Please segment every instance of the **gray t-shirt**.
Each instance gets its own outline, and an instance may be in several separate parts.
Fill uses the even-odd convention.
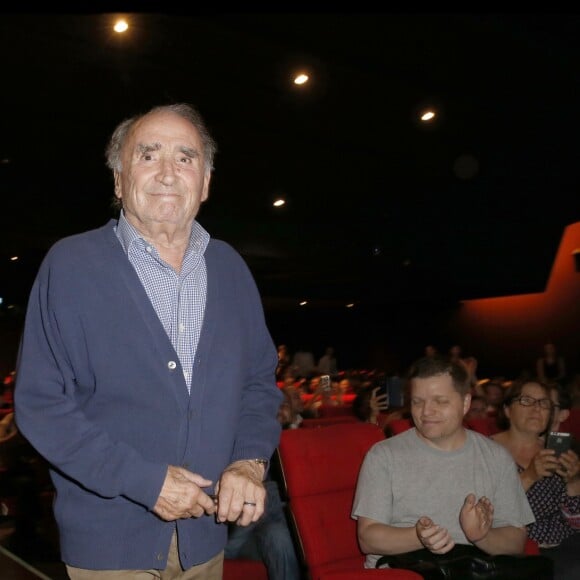
[[[475,493],[476,499],[487,496],[495,507],[492,527],[516,526],[521,528],[535,521],[518,474],[515,462],[505,448],[489,438],[467,429],[465,445],[455,451],[441,451],[426,444],[413,428],[398,435],[377,443],[368,451],[360,471],[352,513],[352,518],[365,517],[394,527],[414,527],[419,517],[428,516],[437,524],[446,528],[457,544],[469,544],[459,524],[459,513],[468,493]],[[379,556],[367,555],[365,566],[373,568]]]

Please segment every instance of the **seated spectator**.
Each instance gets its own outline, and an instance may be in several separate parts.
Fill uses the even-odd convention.
[[[476,395],[471,397],[470,407],[465,417],[465,421],[468,422],[472,419],[482,419],[487,417],[487,400],[481,396]]]
[[[553,343],[546,343],[543,347],[543,354],[536,361],[536,374],[539,381],[546,383],[556,383],[564,380],[566,376],[566,365],[564,357],[560,355],[555,344]]]
[[[224,557],[230,559],[241,558],[257,560],[262,560],[267,568],[269,579],[300,580],[301,576],[299,564],[290,532],[288,527],[283,504],[281,499],[277,482],[268,477],[264,482],[267,493],[264,513],[259,520],[244,527],[231,523],[228,528],[228,541],[225,548]]]
[[[528,535],[540,545],[541,551],[552,559],[555,565],[555,580],[580,578],[580,560],[578,556],[580,549],[580,463],[577,454],[571,450],[556,457],[554,450],[546,449],[544,435],[551,428],[558,428],[560,419],[558,407],[554,407],[554,400],[559,406],[560,400],[557,393],[551,391],[547,385],[536,381],[518,381],[511,386],[506,395],[500,419],[507,428],[492,437],[509,451],[517,465],[521,482],[531,505],[536,521],[528,526]]]
[[[467,428],[472,429],[484,435],[489,436],[499,431],[497,424],[496,417],[488,415],[488,408],[486,399],[484,397],[477,395],[472,395],[471,402],[469,410],[464,419],[464,424]]]
[[[580,373],[576,373],[572,378],[568,386],[568,390],[570,395],[571,401],[571,408],[580,408]]]
[[[322,384],[320,380],[320,376],[317,375],[311,378],[310,384],[312,395],[310,399],[305,402],[303,413],[304,418],[315,418],[319,416],[318,410],[322,406],[334,406],[343,404],[343,391],[344,385],[341,385],[342,381],[337,381],[331,380],[329,385]]]
[[[352,513],[357,522],[358,537],[361,549],[367,554],[365,567],[374,569],[379,559],[390,565],[399,566],[404,559],[395,556],[405,554],[407,563],[417,552],[435,567],[439,555],[445,554],[452,557],[459,553],[473,555],[523,554],[526,540],[526,525],[533,522],[534,518],[511,457],[507,451],[489,438],[463,427],[463,419],[470,406],[470,378],[464,366],[444,358],[422,358],[412,366],[409,373],[411,410],[415,427],[375,444],[366,455],[359,476]],[[534,560],[532,570],[527,573],[519,570],[518,578],[546,578],[550,575],[540,567],[547,562]],[[504,558],[505,561],[530,564],[527,558]]]
[[[264,513],[260,519],[247,526],[240,526],[233,522],[228,525],[228,541],[225,548],[224,557],[228,559],[240,558],[264,561],[270,580],[300,580],[302,576],[299,563],[286,518],[284,503],[281,498],[279,485],[271,469],[267,474],[264,484],[267,492]],[[278,417],[283,429],[294,428],[300,423],[298,411],[302,403],[298,391],[293,387],[287,387],[283,389],[284,399],[280,407]]]
[[[291,363],[291,367],[294,377],[308,379],[316,370],[316,364],[312,352],[300,345],[292,357]]]
[[[10,439],[18,433],[16,425],[14,418],[14,413],[10,412],[0,419],[0,443],[1,443]]]
[[[337,360],[334,352],[334,348],[330,346],[326,348],[325,353],[318,361],[317,369],[320,374],[327,374],[334,377],[338,374]]]
[[[424,356],[428,358],[432,358],[439,355],[439,352],[437,347],[431,344],[429,344],[424,347]]]
[[[487,412],[488,416],[497,417],[503,403],[505,392],[504,388],[500,382],[494,381],[489,381],[483,385],[483,388],[487,404]]]
[[[561,431],[560,426],[569,418],[572,405],[571,395],[567,388],[557,383],[553,383],[547,386],[549,386],[550,397],[552,401],[553,405],[552,421],[549,430],[555,432]]]
[[[286,345],[282,344],[277,347],[278,361],[277,367],[275,372],[277,381],[283,381],[291,362],[291,358]]]
[[[370,386],[360,390],[353,401],[352,407],[354,415],[361,421],[379,425],[384,430],[384,424],[386,417],[386,412],[389,407],[386,393],[380,394],[379,391],[380,387]]]
[[[478,360],[472,356],[464,356],[462,347],[456,344],[450,347],[449,352],[449,357],[451,361],[463,365],[468,374],[471,388],[478,383],[477,374]]]
[[[284,387],[282,390],[284,397],[278,412],[278,417],[283,429],[293,429],[299,427],[303,419],[302,415],[304,408],[304,404],[301,398],[300,393],[295,387],[292,386],[288,387]]]

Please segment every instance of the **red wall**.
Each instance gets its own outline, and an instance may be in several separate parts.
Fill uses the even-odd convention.
[[[544,292],[540,293],[464,301],[449,324],[456,335],[464,337],[474,355],[481,361],[495,361],[502,367],[513,369],[531,368],[546,342],[554,342],[566,359],[569,371],[579,371],[580,343],[580,272],[576,271],[574,252],[580,252],[580,221],[566,227]]]

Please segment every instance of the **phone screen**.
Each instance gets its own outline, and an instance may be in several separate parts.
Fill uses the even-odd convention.
[[[571,434],[564,432],[550,432],[547,438],[546,445],[546,449],[553,449],[556,453],[557,456],[565,452],[570,449],[571,441]]]

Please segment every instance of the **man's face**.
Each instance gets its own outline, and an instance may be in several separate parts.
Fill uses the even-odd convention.
[[[489,384],[486,389],[485,387],[486,398],[489,404],[494,405],[500,405],[504,397],[504,393],[503,389],[500,385],[492,384],[494,385]]]
[[[445,450],[455,449],[463,445],[464,437],[463,419],[469,408],[471,399],[471,395],[462,396],[454,389],[451,376],[446,374],[427,378],[414,378],[411,383],[411,411],[418,434],[425,442],[434,447]]]
[[[487,406],[485,401],[480,399],[472,400],[470,406],[468,414],[468,418],[483,418],[487,416]]]
[[[197,214],[201,203],[207,199],[210,177],[210,172],[205,170],[202,141],[197,130],[188,121],[173,113],[164,112],[147,115],[136,124],[128,136],[121,152],[122,171],[115,174],[115,195],[122,199],[127,220],[142,233],[155,231],[161,226],[169,226],[177,230],[189,227]]]

